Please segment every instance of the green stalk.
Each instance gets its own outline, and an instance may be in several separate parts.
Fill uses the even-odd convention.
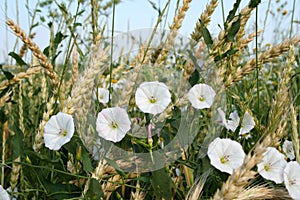
[[[255,33],[256,31],[255,43],[256,53],[255,51],[256,67],[256,81],[257,85],[256,83],[257,95],[257,111],[259,115],[260,104],[259,91],[259,74],[258,57],[258,36],[257,38],[258,34],[258,6],[256,6],[255,21]]]
[[[295,10],[295,4],[296,0],[293,1],[293,6],[291,19],[291,23],[290,26],[291,24],[289,37],[290,39],[292,37],[293,27],[294,16]]]
[[[109,75],[110,73],[109,84],[109,104],[108,102],[109,106],[111,102],[111,98],[112,84],[112,76],[113,60],[113,53],[114,37],[114,30],[115,22],[114,24],[115,20],[115,0],[111,0],[113,1],[113,10],[112,21],[112,25],[111,42],[111,51],[110,64]]]

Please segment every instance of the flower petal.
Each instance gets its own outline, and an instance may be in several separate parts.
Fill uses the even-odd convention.
[[[240,120],[239,116],[238,115],[237,111],[233,111],[235,112],[230,113],[229,118],[230,120],[227,121],[227,128],[229,129],[233,132],[235,132],[235,131],[237,128],[239,124]]]
[[[58,123],[57,122],[57,116],[55,115],[53,116],[51,116],[48,122],[45,124],[44,129],[44,134],[59,134],[61,130],[61,129]]]
[[[171,95],[169,91],[167,86],[163,83],[155,81],[153,82],[143,82],[137,89],[135,95],[135,100],[138,107],[142,112],[146,113],[157,114],[163,112],[171,102]],[[151,99],[155,100],[153,101],[155,102],[151,102]]]
[[[221,108],[218,108],[217,110],[218,114],[217,123],[218,123],[223,126],[226,127],[227,127],[227,123],[225,113]]]
[[[293,145],[293,142],[291,141],[285,140],[283,144],[282,148],[287,157],[291,160],[293,160],[295,157]]]
[[[99,113],[98,114],[96,124],[96,129],[98,133],[98,135],[106,140],[114,142],[118,142],[122,140],[130,129],[131,123],[129,119],[128,115],[124,109],[118,107],[114,107],[112,108],[108,108],[104,109]]]
[[[1,184],[0,186],[0,199],[3,200],[10,200],[10,197],[8,193],[2,186]]]
[[[208,156],[210,159],[211,165],[223,172],[227,173],[232,174],[234,170],[240,167],[243,163],[245,155],[241,145],[237,142],[230,139],[223,139],[217,138],[209,145],[208,150]]]
[[[295,199],[299,199],[300,195],[300,167],[299,163],[295,161],[290,161],[286,166],[284,170],[284,182],[286,187],[288,191],[290,196]]]
[[[216,93],[215,92],[209,85],[205,84],[196,84],[190,89],[188,94],[188,98],[194,108],[199,109],[210,108],[213,103],[214,97]],[[201,99],[203,100],[200,100]]]
[[[271,180],[278,184],[283,182],[283,171],[287,163],[285,159],[284,160],[284,155],[279,152],[276,148],[272,147],[268,147],[264,155],[263,159],[261,163],[257,164],[258,172],[262,177],[266,179]]]
[[[96,95],[94,95],[99,101],[100,102],[104,104],[108,103],[109,99],[109,90],[105,88],[98,88],[97,91],[98,96],[96,97]]]
[[[241,128],[239,134],[239,135],[243,135],[250,132],[255,126],[255,122],[253,117],[246,111],[244,115],[243,122],[242,120]]]
[[[61,112],[58,113],[58,114],[51,117],[49,121],[45,124],[44,129],[44,142],[46,147],[52,150],[58,150],[65,144],[70,141],[74,133],[74,125],[73,118],[71,115]]]

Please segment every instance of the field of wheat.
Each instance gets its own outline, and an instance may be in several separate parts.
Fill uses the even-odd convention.
[[[0,199],[124,199],[139,200],[146,199],[181,200],[212,199],[217,200],[300,199],[300,124],[300,68],[299,2],[295,1],[270,1],[250,0],[243,7],[240,0],[233,2],[229,12],[224,12],[224,5],[228,1],[210,0],[195,19],[193,32],[186,36],[181,35],[180,31],[188,15],[192,0],[176,0],[176,10],[169,11],[171,0],[149,2],[158,14],[154,25],[146,29],[117,33],[114,26],[116,8],[124,2],[120,0],[92,0],[50,1],[42,0],[29,5],[29,1],[23,1],[28,12],[29,30],[23,28],[18,19],[24,16],[1,18],[1,28],[14,38],[16,45],[12,48],[1,50],[5,59],[0,65],[0,130],[1,134]],[[40,33],[35,31],[43,25],[50,33],[47,47],[42,49],[35,39]],[[220,16],[219,26],[212,31],[210,25],[213,15]],[[166,12],[175,12],[170,24],[164,27]],[[4,0],[0,11],[6,15],[10,1]],[[266,27],[269,22],[276,26],[271,37]],[[282,21],[287,22],[283,29],[277,28]],[[266,9],[259,13],[262,2]],[[111,24],[102,19],[112,19]],[[215,12],[218,7],[223,13]]]

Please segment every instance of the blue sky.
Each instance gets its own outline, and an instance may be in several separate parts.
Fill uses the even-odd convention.
[[[154,10],[148,0],[123,0],[116,8],[116,13],[115,28],[116,32],[126,32],[128,29],[133,30],[153,27],[156,21],[157,15],[157,11]],[[5,26],[6,12],[8,17],[15,20],[19,19],[20,26],[26,31],[28,30],[28,14],[25,5],[26,0],[0,0],[0,35],[2,39],[0,43],[0,63],[4,62],[7,55],[13,49],[16,44],[16,37],[8,30],[6,24]],[[208,0],[193,0],[191,3],[182,27],[180,33],[188,37],[192,31],[198,18],[208,2]],[[277,19],[269,15],[265,31],[265,42],[273,42],[272,40],[275,28],[288,30],[290,25],[290,14],[287,19],[279,24],[280,17]],[[47,26],[39,26],[34,30],[37,34],[34,40],[43,50],[48,45],[49,37],[49,31]],[[214,34],[217,34],[220,28],[218,24],[222,25],[221,5],[220,3],[212,17],[212,21],[208,29]],[[259,9],[259,28],[263,28],[263,24],[269,0],[262,0]],[[164,19],[166,19],[166,29],[171,22],[172,22],[175,10],[177,0],[171,0],[171,5],[169,9],[168,14]],[[225,16],[227,16],[235,1],[223,0],[224,4]],[[275,14],[277,13],[276,9],[280,7],[285,1],[282,0],[275,4],[275,0],[271,0],[271,8]],[[166,1],[167,0],[151,0],[157,5],[163,7]],[[288,12],[292,10],[292,1],[288,1],[287,5],[284,7]],[[30,8],[34,8],[37,0],[28,0]],[[249,29],[254,28],[254,19],[253,17],[248,24]],[[242,8],[247,4],[248,0],[242,0],[240,8]],[[296,0],[296,11],[300,9],[300,4],[299,0]],[[294,24],[294,31],[299,30],[300,25]],[[295,12],[295,19],[299,21],[299,12]],[[111,19],[107,19],[108,27],[111,27]],[[21,46],[20,42],[16,46]]]

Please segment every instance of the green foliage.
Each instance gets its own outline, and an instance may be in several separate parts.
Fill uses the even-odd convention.
[[[214,27],[207,26],[200,20],[202,41],[190,41],[191,49],[187,48],[180,44],[169,49],[148,46],[158,54],[167,53],[167,59],[160,66],[157,62],[160,57],[156,57],[149,63],[144,64],[138,69],[140,62],[136,55],[146,49],[130,49],[134,52],[119,52],[118,59],[112,63],[106,62],[99,64],[99,68],[105,66],[113,65],[113,74],[110,78],[108,68],[102,74],[98,74],[88,82],[94,84],[93,88],[88,87],[88,92],[96,91],[97,87],[107,87],[109,78],[113,79],[111,94],[112,100],[109,105],[101,103],[90,95],[81,94],[86,89],[84,72],[92,73],[89,67],[95,62],[88,62],[93,55],[92,47],[96,42],[100,43],[101,50],[110,45],[105,35],[106,31],[111,29],[106,23],[110,17],[113,4],[121,1],[70,1],[66,3],[59,1],[43,0],[36,4],[35,8],[25,4],[30,20],[28,35],[42,26],[49,29],[50,35],[49,42],[43,52],[54,67],[54,71],[58,74],[60,85],[55,89],[46,71],[31,75],[27,79],[14,80],[15,75],[33,66],[36,58],[32,59],[31,52],[22,57],[15,50],[7,54],[11,61],[0,65],[0,86],[5,85],[0,91],[1,101],[6,94],[11,93],[0,105],[0,126],[3,160],[1,165],[4,175],[3,187],[8,188],[10,184],[14,159],[20,158],[20,162],[15,163],[19,165],[21,170],[17,176],[18,199],[117,199],[135,199],[134,195],[139,194],[142,199],[184,199],[197,183],[202,183],[203,187],[199,199],[210,199],[230,175],[220,171],[213,166],[207,155],[208,146],[216,137],[229,138],[240,143],[245,153],[254,152],[255,145],[268,135],[265,132],[272,123],[272,111],[279,86],[279,78],[283,73],[287,59],[286,52],[279,56],[270,55],[257,67],[258,77],[252,66],[245,68],[245,64],[271,47],[259,43],[258,50],[253,51],[250,44],[242,48],[236,37],[242,27],[246,31],[245,40],[252,31],[240,26],[244,16],[239,13],[241,0],[236,0],[224,23],[225,40],[219,41]],[[95,124],[97,113],[111,105],[116,105],[126,109],[132,123],[130,132],[119,142],[113,143],[101,139],[99,149],[105,151],[95,158],[94,146],[98,137]],[[36,141],[36,137],[50,117],[70,107],[74,108],[75,133],[71,140],[56,151],[50,150],[43,144],[40,151],[33,151],[33,145]],[[142,112],[136,105],[134,93],[140,82],[157,80],[170,86],[171,102],[166,113],[154,115]],[[220,80],[224,81],[233,80],[233,85],[224,88],[226,95],[216,97],[227,103],[200,110],[194,109],[187,97],[188,90],[180,86],[186,84],[188,89],[198,83],[211,84],[218,93],[219,86],[223,84]],[[241,118],[247,109],[255,119],[256,125],[249,135],[239,136],[240,126],[233,132],[221,126],[216,119],[216,110],[219,106],[224,109],[227,120],[230,113],[236,110]],[[165,152],[161,162],[171,160],[164,167],[148,172],[140,172],[139,164],[145,161],[138,157],[125,158],[121,155],[116,159],[111,159],[109,154],[113,144],[116,148],[137,154],[143,153],[155,157],[155,151]],[[299,119],[300,97],[300,51],[297,45],[295,51],[296,63],[291,63],[292,71],[288,86],[290,98]],[[161,26],[167,16],[155,1],[148,0],[151,6],[161,17],[157,26]],[[287,123],[282,140],[293,138],[291,121],[286,114],[284,119]],[[252,180],[253,185],[269,185],[274,188],[282,187],[264,179],[258,175]],[[78,71],[80,79],[73,81],[75,68],[74,60],[75,48],[78,52]],[[248,8],[258,8],[261,0],[250,0]],[[123,78],[132,88],[131,95],[128,88],[117,86]],[[75,95],[73,90],[76,84],[80,85],[79,98],[72,102]],[[86,105],[90,106],[89,110],[80,117],[78,112]],[[95,172],[100,158],[104,164],[98,175]],[[118,104],[126,98],[125,93],[131,100],[122,106]],[[155,159],[147,162],[148,168],[155,167]],[[81,137],[91,133],[92,136],[88,142]],[[129,165],[134,171],[127,172],[122,165]],[[170,151],[170,144],[179,149],[175,153]],[[94,41],[99,32],[103,35],[100,41]],[[180,12],[180,1],[177,1],[176,13]],[[55,100],[53,106],[48,103],[53,96]],[[173,161],[172,152],[178,157]],[[138,71],[133,78],[129,75]],[[140,38],[134,38],[139,45]],[[221,80],[214,79],[221,74]],[[148,131],[150,124],[152,136]],[[143,137],[135,136],[144,133]]]
[[[201,31],[204,41],[208,48],[212,48],[211,47],[213,43],[213,41],[210,33],[208,29],[207,30],[207,26],[206,28],[204,24],[199,18],[199,22],[201,26]]]
[[[224,23],[225,29],[226,29],[228,25],[234,18],[239,6],[241,2],[241,0],[237,0],[234,4],[233,8],[229,13],[226,19],[225,25]]]
[[[8,55],[15,59],[15,61],[16,61],[18,65],[22,66],[26,65],[24,66],[28,66],[26,62],[17,54],[13,52],[10,52]]]

